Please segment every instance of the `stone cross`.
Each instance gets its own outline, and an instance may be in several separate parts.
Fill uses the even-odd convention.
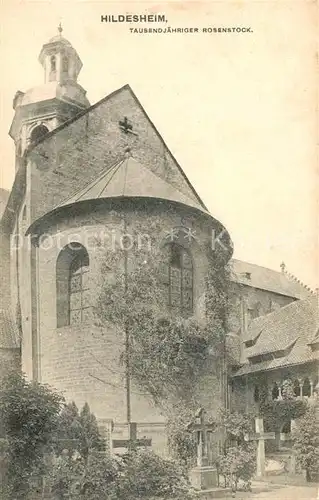
[[[116,439],[112,440],[112,449],[121,448],[127,448],[128,451],[135,449],[138,447],[150,447],[152,444],[152,440],[144,437],[144,438],[137,439],[137,426],[136,421],[129,424],[129,439]]]
[[[210,424],[205,422],[205,409],[201,408],[196,411],[195,417],[195,422],[191,422],[187,425],[187,429],[197,434],[197,466],[200,467],[206,466],[208,463],[207,435],[207,433],[212,432],[215,430],[214,424]]]
[[[257,417],[255,420],[255,429],[256,433],[245,437],[245,441],[257,441],[257,465],[256,476],[261,477],[265,475],[265,440],[271,440],[275,439],[275,432],[269,432],[265,433],[264,431],[263,418]]]

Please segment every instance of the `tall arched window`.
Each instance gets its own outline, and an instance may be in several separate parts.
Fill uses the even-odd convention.
[[[57,262],[57,325],[58,327],[80,323],[90,319],[92,310],[91,306],[89,284],[89,257],[85,248],[81,245],[77,243],[72,243],[64,248],[60,253]]]
[[[192,260],[189,252],[179,245],[175,243],[165,246],[166,257],[166,261],[164,265],[164,282],[167,288],[167,300],[169,307],[184,315],[190,315],[193,311],[193,269]]]

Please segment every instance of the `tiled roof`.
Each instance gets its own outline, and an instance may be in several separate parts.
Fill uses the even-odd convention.
[[[8,349],[19,348],[19,334],[18,329],[11,313],[9,310],[0,309],[0,349]]]
[[[249,324],[249,326],[242,336],[242,341],[245,342],[251,340],[255,341],[256,339],[260,334],[262,330],[262,328],[267,321],[268,319],[268,313],[267,315],[263,315],[256,318]]]
[[[283,367],[318,361],[319,357],[318,352],[313,352],[303,356],[299,355],[295,361],[287,357],[283,358],[279,358],[268,361],[264,361],[256,364],[245,364],[232,376],[236,377],[251,374],[249,373],[254,373],[276,369],[285,368]]]
[[[319,317],[318,298],[316,294],[306,299],[293,302],[272,313],[252,321],[248,328],[254,331],[253,336],[256,340],[255,345],[249,348],[244,349],[242,361],[243,365],[234,375],[237,376],[258,371],[267,370],[289,365],[304,363],[312,361],[319,360],[319,352],[312,349],[311,344],[317,335],[319,327]],[[256,363],[248,362],[254,357],[267,354],[270,356],[280,351],[285,354],[281,357],[275,357],[269,360]]]
[[[197,201],[188,197],[172,185],[159,177],[148,168],[133,158],[129,157],[122,160],[103,172],[99,177],[75,194],[61,203],[56,209],[82,201],[107,198],[126,197],[143,197],[164,199],[181,203],[185,205],[193,207],[209,215],[205,208]]]
[[[278,294],[300,299],[306,298],[313,294],[311,290],[285,272],[281,272],[243,261],[231,259],[232,281],[244,285],[264,290],[267,290]]]

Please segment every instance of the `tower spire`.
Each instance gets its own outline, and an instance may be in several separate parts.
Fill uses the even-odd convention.
[[[60,37],[62,37],[63,28],[61,22],[60,20],[60,22],[57,29],[58,29],[58,34],[59,32]]]

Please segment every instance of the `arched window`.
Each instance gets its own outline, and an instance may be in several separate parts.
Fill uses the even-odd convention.
[[[193,311],[193,269],[192,260],[189,252],[179,245],[174,243],[165,246],[166,257],[166,261],[163,268],[163,275],[164,283],[167,288],[167,301],[170,308],[175,311],[184,315],[191,315]]]
[[[51,56],[50,61],[50,70],[51,72],[55,72],[56,70],[56,58],[53,54],[53,56]]]
[[[34,128],[31,133],[30,138],[31,143],[39,141],[43,136],[49,132],[48,128],[45,125],[41,124]]]
[[[58,327],[80,323],[90,319],[92,310],[90,301],[89,278],[89,257],[85,248],[78,243],[72,243],[65,247],[60,253],[57,262],[57,325]]]
[[[299,397],[300,395],[300,383],[298,379],[295,379],[294,382],[293,390],[295,397]]]
[[[311,395],[311,386],[309,378],[307,377],[304,381],[303,386],[303,390],[302,392],[303,396],[310,397]]]
[[[272,399],[274,400],[278,399],[279,395],[279,389],[277,383],[275,382],[273,386],[272,393]]]

